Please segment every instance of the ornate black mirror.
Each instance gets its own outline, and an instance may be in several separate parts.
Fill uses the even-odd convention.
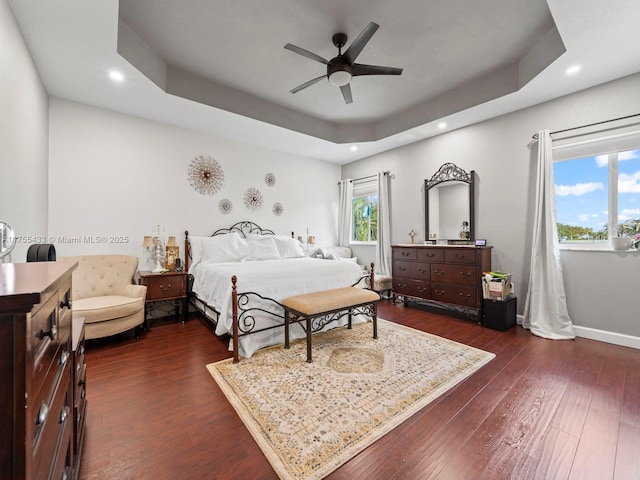
[[[456,240],[471,241],[475,240],[474,201],[474,171],[467,172],[452,163],[445,163],[440,168],[429,180],[425,180],[425,239],[433,241],[442,240]]]

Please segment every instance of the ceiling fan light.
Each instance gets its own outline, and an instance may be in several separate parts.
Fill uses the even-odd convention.
[[[349,72],[343,70],[339,70],[334,72],[329,75],[329,81],[332,85],[340,87],[344,86],[350,83],[352,76]]]

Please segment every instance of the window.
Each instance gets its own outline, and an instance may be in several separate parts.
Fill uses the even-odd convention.
[[[352,217],[351,242],[377,242],[378,203],[377,186],[377,180],[372,181],[358,182],[354,186],[352,201]]]
[[[632,236],[640,232],[640,149],[625,150],[571,159],[556,160],[554,164],[554,173],[558,235],[561,245],[606,245],[610,237],[619,235]]]

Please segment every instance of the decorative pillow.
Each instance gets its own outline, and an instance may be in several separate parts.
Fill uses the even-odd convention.
[[[209,263],[238,262],[248,257],[250,252],[246,241],[237,232],[215,236],[197,237],[190,237],[192,256],[192,267],[201,262]]]
[[[321,247],[314,250],[314,251],[310,253],[310,257],[312,258],[316,258],[329,259],[330,252],[324,248]]]
[[[291,237],[286,236],[282,235],[273,237],[281,258],[293,258],[304,257],[305,255],[304,251],[299,241]]]
[[[276,245],[274,238],[270,236],[264,236],[260,238],[251,237],[247,241],[250,253],[248,259],[251,260],[261,260],[280,259],[280,254]]]

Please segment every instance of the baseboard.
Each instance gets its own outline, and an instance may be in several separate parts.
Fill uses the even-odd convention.
[[[600,330],[582,326],[574,325],[574,331],[577,336],[581,337],[613,344],[638,349],[640,349],[640,337],[636,337],[629,335],[618,333]]]
[[[577,325],[573,325],[574,331],[577,337],[585,338],[589,339],[631,348],[640,349],[640,337],[633,336],[624,334],[585,327]],[[524,318],[523,315],[517,315],[517,324],[521,326]]]

